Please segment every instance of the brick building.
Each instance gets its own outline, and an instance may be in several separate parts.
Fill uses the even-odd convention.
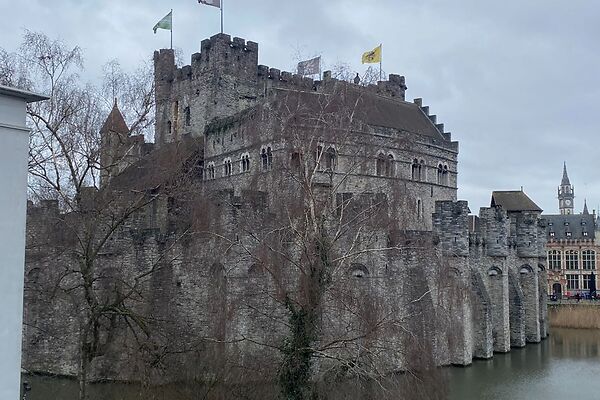
[[[565,164],[563,170],[563,175],[558,191],[559,206],[560,214],[543,216],[547,223],[547,245],[548,285],[547,290],[549,295],[554,295],[558,298],[565,296],[572,297],[576,295],[587,296],[597,288],[598,282],[598,255],[600,251],[598,219],[594,213],[590,214],[585,200],[583,210],[579,215],[574,212],[574,188],[570,182]]]

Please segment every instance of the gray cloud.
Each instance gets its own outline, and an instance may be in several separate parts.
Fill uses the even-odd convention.
[[[284,69],[292,68],[298,56],[321,54],[326,63],[346,62],[359,72],[365,69],[360,63],[360,53],[383,42],[384,70],[406,75],[410,98],[421,96],[460,143],[459,197],[469,200],[472,212],[488,204],[490,192],[495,189],[517,189],[521,186],[546,211],[557,212],[556,187],[560,182],[563,160],[567,161],[572,183],[576,186],[577,204],[580,210],[585,196],[592,209],[600,202],[600,186],[596,171],[596,118],[600,101],[600,54],[596,38],[600,36],[600,4],[582,0],[563,2],[542,0],[489,2],[477,0],[435,0],[327,1],[225,0],[225,31],[260,43],[260,63]],[[169,46],[169,33],[164,31],[153,34],[151,28],[172,7],[174,11],[174,45],[182,49],[186,60],[199,49],[200,40],[219,31],[219,10],[198,4],[195,0],[127,2],[118,0],[82,1],[0,0],[0,15],[11,16],[4,19],[0,47],[10,50],[18,46],[23,28],[38,30],[84,48],[86,57],[86,79],[97,80],[103,63],[116,57],[127,68],[132,69],[143,60],[148,60],[155,48]]]

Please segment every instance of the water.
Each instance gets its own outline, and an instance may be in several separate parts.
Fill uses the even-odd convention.
[[[463,368],[453,368],[449,370],[451,400],[528,400],[535,399],[554,400],[577,399],[600,399],[600,330],[552,329],[550,337],[539,344],[531,344],[521,349],[513,349],[508,354],[496,354],[492,360],[475,361],[471,367]]]
[[[577,399],[600,399],[600,330],[552,329],[550,337],[539,344],[531,344],[521,349],[514,349],[508,354],[496,354],[493,359],[475,361],[472,366],[464,368],[452,367],[446,369],[450,384],[450,400],[530,400],[535,399],[554,400]],[[59,399],[64,400],[77,399],[77,383],[71,380],[42,377],[26,377],[33,389],[28,393],[27,400]],[[110,384],[100,384],[89,387],[93,399],[113,400],[130,400],[150,397],[140,394],[140,390],[136,385]],[[169,394],[158,396],[152,398],[178,399],[199,398],[197,393],[183,393],[170,387]]]

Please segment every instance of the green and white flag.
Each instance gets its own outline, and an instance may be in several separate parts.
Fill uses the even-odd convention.
[[[157,29],[163,29],[172,31],[172,11],[171,11],[164,17],[159,21],[156,24],[153,28],[154,33],[156,34]]]

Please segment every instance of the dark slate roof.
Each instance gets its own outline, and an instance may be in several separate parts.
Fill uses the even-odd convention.
[[[118,107],[116,100],[109,115],[101,128],[100,133],[105,133],[112,132],[125,135],[129,135],[129,130],[123,116]]]
[[[500,206],[505,210],[509,212],[512,211],[542,211],[542,209],[538,206],[522,191],[492,191],[491,207]]]
[[[279,103],[280,110],[293,110],[304,109],[310,115],[316,116],[315,112],[331,114],[341,111],[350,111],[355,119],[372,126],[384,127],[424,135],[442,142],[448,140],[417,104],[396,99],[368,91],[345,87],[336,92],[321,92],[277,90],[274,101]]]
[[[547,222],[546,232],[549,240],[559,240],[563,239],[574,240],[593,240],[595,236],[595,226],[594,215],[590,214],[573,214],[569,215],[543,215],[543,217]]]
[[[563,174],[561,182],[561,185],[570,185],[570,183],[567,172],[566,163],[565,161],[564,163],[563,170]]]

